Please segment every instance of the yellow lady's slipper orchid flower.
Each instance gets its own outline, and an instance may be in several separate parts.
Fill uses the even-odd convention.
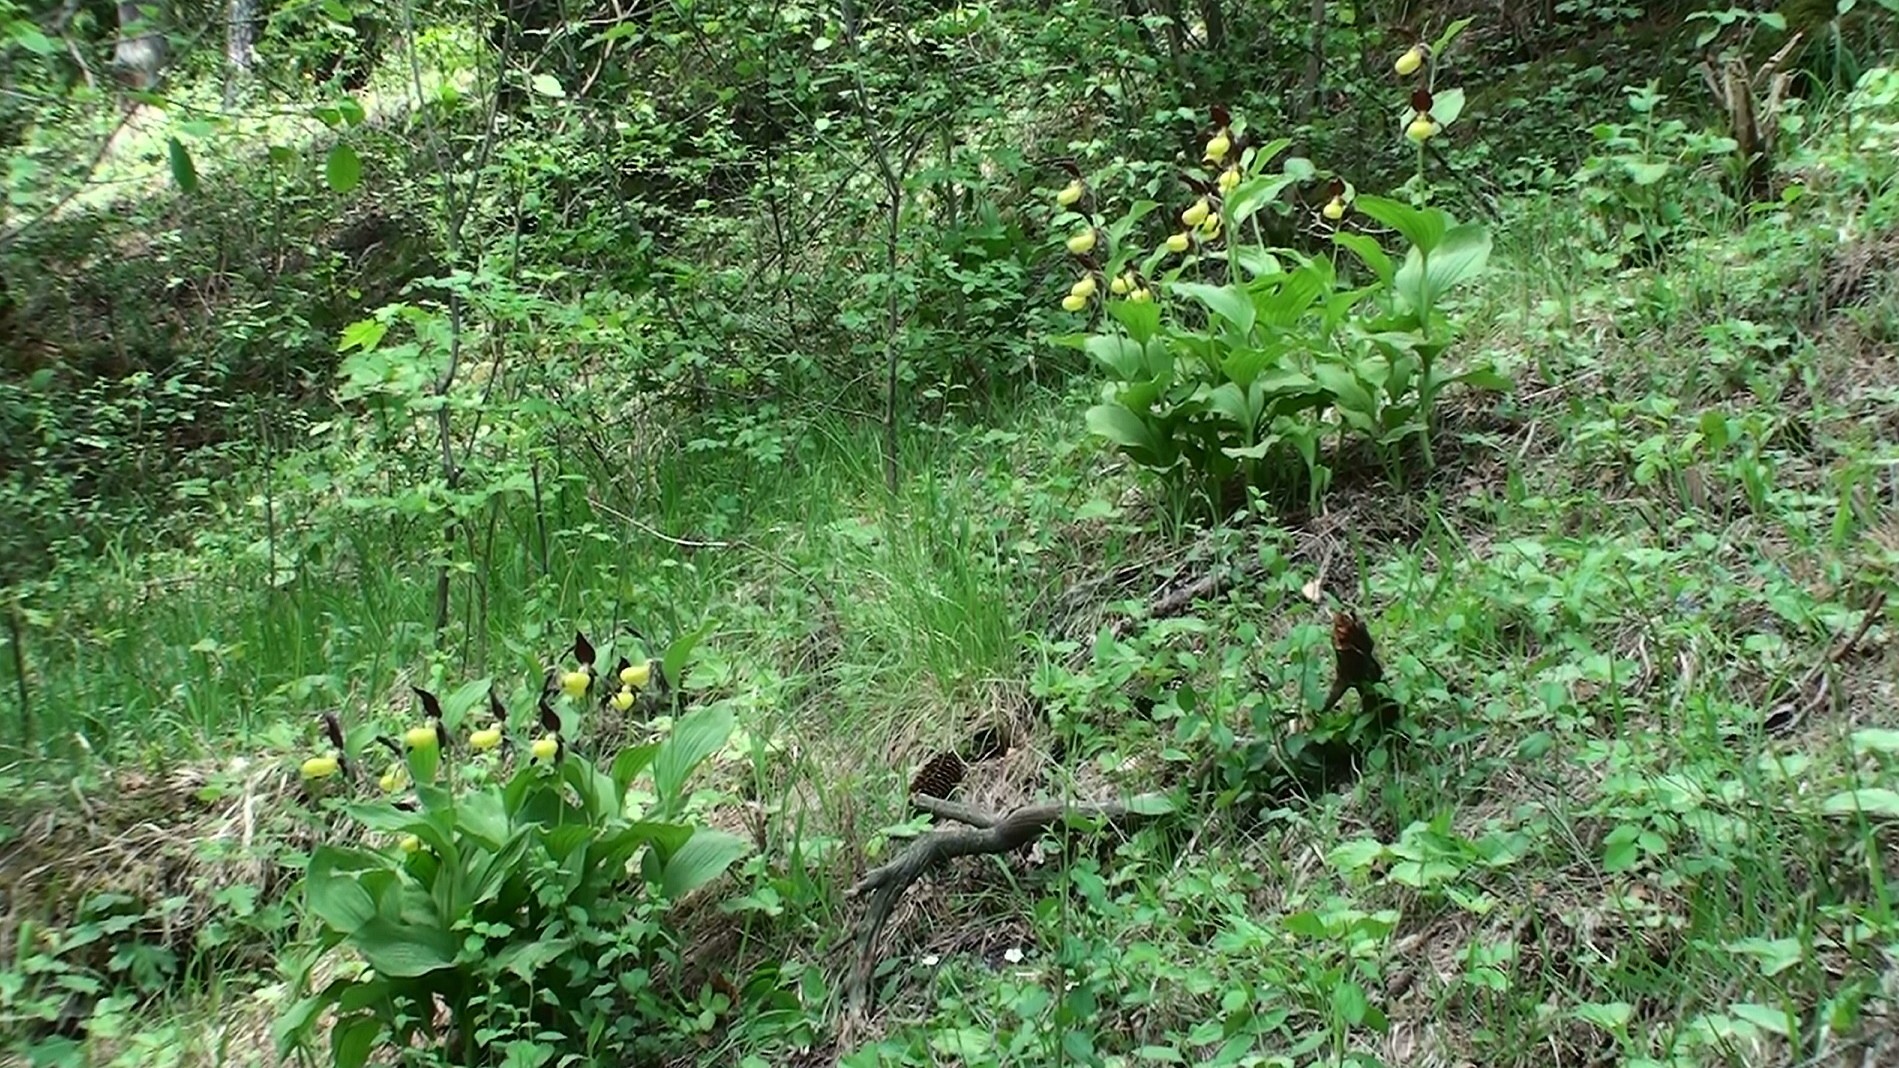
[[[1239,183],[1241,176],[1238,167],[1229,167],[1222,172],[1217,181],[1217,186],[1222,194],[1230,193]]]
[[[1416,143],[1421,143],[1435,135],[1442,128],[1427,114],[1420,116],[1408,125],[1406,132],[1407,138]]]
[[[536,760],[547,761],[551,760],[559,753],[559,740],[555,737],[548,734],[537,739],[532,743],[531,750],[532,755]]]
[[[634,694],[630,688],[623,688],[612,696],[611,703],[613,708],[618,711],[624,712],[630,709],[634,703]]]
[[[1074,179],[1058,193],[1056,199],[1058,204],[1063,207],[1068,207],[1079,201],[1084,194],[1086,188],[1080,179]]]
[[[1183,231],[1171,235],[1166,242],[1166,246],[1170,251],[1178,253],[1186,251],[1190,244],[1190,236],[1187,232]]]
[[[1326,219],[1335,221],[1340,219],[1345,214],[1346,206],[1341,197],[1334,196],[1324,207],[1321,211]]]
[[[305,779],[316,780],[330,777],[338,771],[340,763],[336,757],[332,756],[311,757],[301,764],[301,773]]]
[[[586,670],[577,670],[563,674],[561,681],[561,689],[569,698],[578,699],[584,696],[591,683],[591,677]]]
[[[627,666],[621,670],[619,677],[623,684],[635,688],[644,688],[650,680],[652,669],[651,660]]]
[[[1231,141],[1226,131],[1222,130],[1213,137],[1205,146],[1204,157],[1207,161],[1218,163],[1224,160],[1231,148]]]
[[[1424,52],[1422,46],[1413,46],[1396,60],[1394,67],[1397,74],[1402,77],[1407,77],[1415,73],[1421,67],[1424,57]]]
[[[1078,256],[1087,254],[1096,246],[1097,236],[1095,230],[1091,227],[1076,233],[1067,239],[1066,246],[1070,253]]]
[[[1191,228],[1200,225],[1209,215],[1211,211],[1211,206],[1207,198],[1203,196],[1181,214],[1180,219],[1184,225]]]
[[[1124,274],[1113,279],[1110,284],[1110,290],[1114,295],[1121,296],[1127,295],[1133,286],[1129,276]]]
[[[1097,289],[1096,279],[1091,275],[1087,275],[1075,282],[1071,289],[1071,295],[1087,298],[1093,296]]]
[[[473,749],[479,752],[488,751],[498,746],[502,740],[502,730],[498,727],[491,727],[474,731],[470,737],[470,744]]]
[[[1149,289],[1143,287],[1134,289],[1130,294],[1128,298],[1132,303],[1149,303],[1152,299],[1152,295]]]
[[[404,736],[405,743],[412,749],[427,749],[435,747],[439,744],[439,738],[434,725],[424,725],[409,729]]]
[[[421,847],[421,840],[415,835],[411,834],[406,836],[401,840],[400,847],[406,853],[413,853],[419,851]]]
[[[406,771],[402,765],[397,765],[392,767],[380,777],[379,784],[382,790],[387,793],[393,793],[401,789],[407,782]]]
[[[1080,312],[1088,306],[1088,298],[1071,293],[1063,298],[1061,305],[1067,312]]]

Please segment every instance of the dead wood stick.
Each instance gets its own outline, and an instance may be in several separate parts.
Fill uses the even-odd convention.
[[[913,797],[913,803],[941,816],[971,825],[972,829],[942,828],[921,836],[890,861],[867,873],[849,892],[849,896],[873,895],[858,939],[858,963],[849,985],[852,1002],[862,1005],[868,995],[871,975],[876,963],[876,941],[900,897],[923,873],[948,860],[975,855],[1007,855],[1033,843],[1054,824],[1075,819],[1119,820],[1138,814],[1135,810],[1166,811],[1172,807],[1157,794],[1128,804],[1111,802],[1043,803],[1022,806],[998,817],[970,807],[933,798]]]
[[[1173,804],[1160,794],[1143,794],[1127,802],[1046,803],[1022,806],[999,816],[942,798],[913,793],[910,803],[941,818],[964,824],[970,829],[940,828],[917,838],[893,859],[867,873],[846,895],[855,898],[870,894],[870,902],[858,936],[858,961],[847,987],[852,1004],[862,1009],[867,1001],[871,975],[876,963],[876,942],[901,896],[922,874],[947,861],[966,856],[1010,854],[1032,843],[1057,823],[1073,819],[1119,821],[1173,811]],[[1336,677],[1324,708],[1328,713],[1348,689],[1356,689],[1377,728],[1388,730],[1401,714],[1398,705],[1378,687],[1383,675],[1369,631],[1353,612],[1341,611],[1334,615],[1332,637]],[[1335,743],[1331,752],[1324,745],[1313,750],[1329,775],[1333,763],[1348,768],[1355,753],[1351,745]],[[1211,574],[1180,592],[1214,588]],[[1179,601],[1184,608],[1193,597]],[[1203,771],[1211,768],[1211,756]]]
[[[1216,595],[1232,584],[1238,584],[1264,568],[1257,558],[1248,558],[1236,564],[1216,567],[1184,586],[1179,587],[1155,599],[1151,604],[1145,619],[1156,620],[1174,617],[1190,609],[1196,602]],[[1111,631],[1117,637],[1124,637],[1139,620],[1124,617],[1112,626]]]

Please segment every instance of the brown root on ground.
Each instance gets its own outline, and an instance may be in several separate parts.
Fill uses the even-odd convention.
[[[950,860],[971,855],[1004,855],[1033,844],[1057,822],[1100,820],[1119,823],[1141,815],[1141,810],[1164,811],[1171,806],[1159,795],[1144,795],[1130,803],[1107,802],[1045,803],[1025,805],[998,816],[945,800],[923,796],[913,798],[914,804],[939,817],[967,824],[970,829],[943,828],[920,837],[893,860],[867,873],[848,893],[853,897],[871,894],[871,902],[858,939],[858,962],[847,988],[854,1003],[864,1005],[876,961],[875,944],[896,903],[907,888],[930,869]]]
[[[893,859],[867,873],[848,891],[851,898],[870,896],[869,906],[858,932],[856,965],[846,985],[851,1004],[860,1009],[868,1007],[870,983],[877,961],[876,942],[903,893],[927,872],[951,860],[967,856],[1008,855],[1030,846],[1058,824],[1106,822],[1123,825],[1173,811],[1175,805],[1163,794],[1143,794],[1124,802],[1042,802],[1021,805],[999,815],[967,805],[915,792],[910,803],[939,818],[965,824],[966,828],[941,828],[919,837]],[[1352,613],[1341,611],[1334,618],[1332,637],[1336,674],[1325,708],[1328,712],[1348,690],[1355,690],[1379,727],[1390,727],[1401,710],[1378,686],[1383,674],[1365,625]],[[1317,767],[1321,776],[1338,774],[1335,765],[1350,764],[1349,754],[1326,754]]]

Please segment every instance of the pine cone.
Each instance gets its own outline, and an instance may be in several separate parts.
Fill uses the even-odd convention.
[[[966,771],[966,765],[960,756],[954,752],[946,751],[935,756],[917,773],[910,786],[910,794],[933,797],[947,800],[962,781]]]

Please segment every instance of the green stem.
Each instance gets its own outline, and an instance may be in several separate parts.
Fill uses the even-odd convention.
[[[1435,467],[1432,439],[1432,426],[1435,402],[1434,357],[1426,355],[1420,357],[1419,405],[1420,433],[1424,456],[1424,464],[1427,471]],[[1430,344],[1430,307],[1425,305],[1419,308],[1419,333],[1427,351]],[[1419,275],[1420,295],[1423,295],[1428,277],[1428,253],[1420,249],[1420,268]]]

